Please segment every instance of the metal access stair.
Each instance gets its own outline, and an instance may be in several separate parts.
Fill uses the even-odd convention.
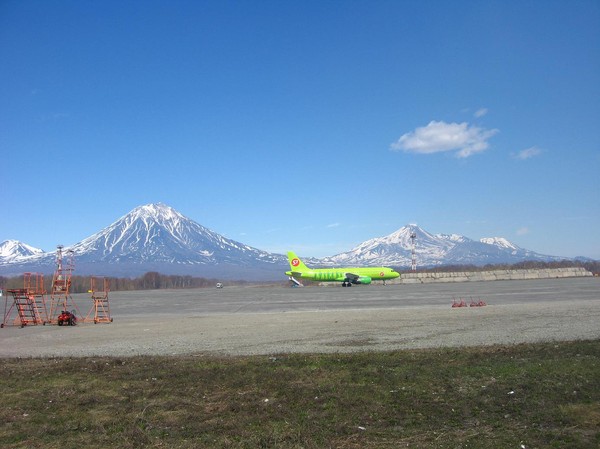
[[[92,276],[91,279],[90,290],[87,292],[91,294],[92,303],[93,301],[92,307],[86,316],[83,322],[106,323],[111,323],[113,320],[110,314],[109,299],[109,283],[108,278]]]
[[[88,322],[92,321],[95,323],[109,323],[113,321],[110,314],[109,302],[108,297],[103,295],[99,296],[92,294],[93,305],[92,308],[86,317],[84,321]]]
[[[12,289],[7,291],[12,294],[14,302],[14,306],[17,313],[17,317],[15,320],[15,325],[20,322],[20,326],[45,324],[43,305],[36,301],[36,296],[27,289]]]
[[[289,276],[289,280],[290,280],[292,288],[293,287],[304,287],[304,285],[299,281],[292,276]]]

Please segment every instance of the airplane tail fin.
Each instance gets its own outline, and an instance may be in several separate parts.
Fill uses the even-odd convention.
[[[288,255],[288,259],[290,266],[291,272],[309,271],[309,269],[300,259],[294,252],[290,251],[286,254]]]

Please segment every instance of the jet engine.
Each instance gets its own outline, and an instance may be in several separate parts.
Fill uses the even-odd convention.
[[[367,276],[359,276],[355,283],[358,284],[370,284],[372,281],[371,277]]]

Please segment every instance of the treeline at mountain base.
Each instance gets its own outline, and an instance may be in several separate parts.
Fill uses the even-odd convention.
[[[127,278],[107,277],[110,292],[111,291],[153,290],[158,289],[184,289],[214,287],[220,282],[219,280],[200,277],[196,277],[189,275],[167,275],[156,272],[147,272],[142,276],[135,278]],[[91,276],[86,276],[72,275],[70,293],[84,293],[89,291],[91,287]],[[19,289],[24,287],[24,276],[10,277],[4,277],[0,276],[0,287],[5,292],[10,289]],[[52,275],[44,275],[44,292],[51,293]],[[103,282],[101,277],[97,277],[95,284],[96,291],[101,291],[104,287]],[[245,285],[250,283],[248,281],[227,281],[225,285]],[[36,287],[32,284],[32,288]]]
[[[135,278],[127,278],[107,277],[110,291],[152,290],[159,289],[183,289],[215,287],[221,281],[211,278],[196,277],[189,275],[167,275],[156,272],[147,272],[142,276]],[[504,264],[479,266],[471,265],[448,265],[437,267],[430,267],[418,268],[417,272],[475,272],[499,270],[542,269],[582,267],[591,272],[596,276],[600,276],[600,261],[570,261],[545,262],[531,261],[520,262],[512,265]],[[84,293],[89,291],[91,286],[91,276],[78,276],[72,276],[70,293]],[[10,277],[0,277],[0,290],[24,288],[24,276]],[[51,292],[52,275],[44,275],[44,292]],[[256,283],[242,280],[228,281],[224,285],[251,285]],[[405,267],[396,269],[401,273],[411,271]],[[97,281],[95,289],[99,290],[103,288],[102,283]]]

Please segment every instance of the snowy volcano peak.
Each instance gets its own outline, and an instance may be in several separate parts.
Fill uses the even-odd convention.
[[[162,203],[154,203],[137,207],[114,223],[70,248],[77,254],[77,260],[86,263],[135,264],[139,267],[162,264],[161,270],[183,271],[185,266],[203,265],[203,271],[208,271],[208,266],[227,264],[233,266],[251,266],[256,263],[279,264],[285,261],[284,256],[270,254],[224,237],[183,215],[174,209]]]
[[[214,233],[195,222],[187,218],[172,208],[162,203],[155,203],[137,207],[108,227],[89,237],[72,248],[79,254],[86,254],[92,252],[102,252],[102,259],[117,260],[124,257],[145,260],[158,256],[164,260],[178,260],[182,255],[185,261],[190,258],[194,258],[191,253],[202,256],[210,255],[210,251],[202,251],[207,246],[207,240],[212,243],[217,239]]]
[[[429,242],[437,240],[435,236],[424,230],[415,224],[409,224],[402,227],[396,231],[384,237],[369,240],[368,242],[372,242],[376,240],[389,244],[396,244],[408,249],[412,244],[412,236],[414,236],[417,241]]]
[[[159,202],[160,203],[153,203],[136,207],[127,215],[133,220],[140,219],[145,220],[149,219],[159,221],[180,221],[186,218],[184,216],[171,207]]]
[[[188,219],[171,207],[161,203],[154,203],[136,207],[128,214],[121,218],[126,226],[136,223],[144,223],[147,229],[148,229],[154,225],[162,226],[168,228],[171,232],[176,233],[181,227],[184,222],[188,221]]]
[[[415,224],[409,224],[386,236],[376,238],[365,241],[348,252],[324,259],[324,263],[331,265],[338,264],[358,265],[362,264],[403,265],[410,264],[412,246],[413,242],[412,235],[415,239],[415,247],[420,251],[432,252],[437,253],[444,247],[452,246],[452,244],[429,233]]]

